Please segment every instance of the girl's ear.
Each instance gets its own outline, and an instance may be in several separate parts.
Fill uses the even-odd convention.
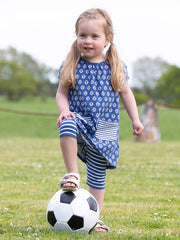
[[[111,41],[111,37],[109,35],[106,39],[105,43],[105,47],[108,46]]]

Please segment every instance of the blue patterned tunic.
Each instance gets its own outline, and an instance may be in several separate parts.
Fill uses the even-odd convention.
[[[69,95],[69,103],[70,111],[74,112],[76,116],[76,121],[79,130],[85,140],[86,144],[89,144],[105,157],[108,163],[106,168],[115,168],[117,165],[119,154],[119,93],[113,90],[111,82],[111,75],[110,66],[107,60],[99,63],[95,63],[89,62],[81,58],[77,66],[76,71],[76,79],[75,88],[71,89]],[[80,141],[78,144],[78,155],[80,159],[86,162],[86,147],[83,143],[82,147]],[[124,68],[126,79],[128,79],[126,67],[125,65]]]

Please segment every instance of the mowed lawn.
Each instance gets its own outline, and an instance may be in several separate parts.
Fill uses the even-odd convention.
[[[0,239],[34,239],[38,240],[45,239],[93,239],[127,239],[180,239],[180,155],[179,128],[180,113],[178,110],[166,109],[160,109],[159,116],[162,139],[161,143],[140,143],[134,142],[131,135],[132,129],[131,124],[123,110],[121,114],[120,147],[120,156],[117,170],[107,170],[106,194],[102,214],[102,220],[111,228],[110,232],[103,234],[93,232],[89,235],[74,235],[67,233],[55,233],[49,227],[46,220],[46,210],[48,202],[53,195],[60,188],[56,185],[60,179],[66,172],[59,146],[58,134],[56,124],[56,116],[30,116],[5,112],[0,112]],[[4,102],[2,106],[14,109],[44,112],[53,112],[57,111],[54,102],[38,103],[30,107],[30,103],[20,104],[9,105]],[[84,164],[79,161],[79,169],[81,176],[81,187],[87,189],[86,183],[86,169]]]

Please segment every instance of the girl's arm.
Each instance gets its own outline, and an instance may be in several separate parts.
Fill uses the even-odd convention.
[[[67,117],[71,116],[71,117],[75,118],[75,114],[74,113],[70,111],[69,106],[68,98],[69,94],[69,88],[65,86],[60,82],[57,90],[56,97],[56,103],[60,113],[59,117],[57,121],[58,128],[59,126],[62,122],[62,121],[64,118],[67,119]]]
[[[130,118],[131,118],[134,131],[133,134],[135,136],[142,135],[143,131],[144,131],[144,127],[140,121],[138,112],[136,103],[135,98],[129,86],[128,82],[126,82],[125,90],[119,93],[124,106]]]

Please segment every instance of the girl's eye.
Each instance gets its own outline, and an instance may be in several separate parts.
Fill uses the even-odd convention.
[[[85,38],[87,36],[84,34],[80,34],[81,39],[82,38]]]
[[[91,36],[94,38],[98,38],[98,36],[96,35]]]

